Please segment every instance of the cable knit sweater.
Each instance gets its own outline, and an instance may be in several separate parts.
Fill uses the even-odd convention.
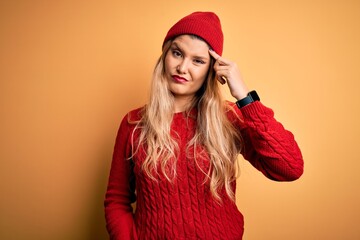
[[[155,176],[157,181],[151,179],[141,171],[141,164],[145,156],[144,151],[139,151],[131,160],[127,160],[132,155],[131,136],[135,126],[127,120],[139,120],[140,109],[129,112],[123,119],[117,135],[105,201],[105,212],[108,231],[111,239],[123,240],[128,239],[227,239],[242,239],[243,231],[243,217],[234,202],[227,197],[224,188],[220,192],[223,199],[222,203],[217,202],[210,194],[208,181],[204,183],[204,174],[196,164],[194,160],[186,151],[186,144],[194,136],[196,125],[196,119],[189,117],[182,113],[173,114],[172,130],[179,140],[180,152],[177,163],[177,176],[173,182],[169,182],[160,174]],[[244,143],[242,154],[250,163],[267,177],[273,180],[282,181],[291,181],[300,177],[303,171],[303,162],[301,153],[292,133],[284,129],[282,125],[274,119],[273,111],[265,106],[260,102],[255,102],[239,110],[233,103],[236,114],[229,110],[228,117],[240,132]],[[136,209],[134,214],[131,204],[136,201]],[[236,187],[235,180],[232,184],[234,192]]]

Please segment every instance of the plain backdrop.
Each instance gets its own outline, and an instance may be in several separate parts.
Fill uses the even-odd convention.
[[[161,53],[161,44],[168,29],[180,18],[194,11],[216,11],[222,22],[225,39],[223,56],[237,63],[249,88],[257,90],[263,103],[275,110],[275,117],[294,133],[305,159],[305,172],[300,180],[289,183],[281,183],[268,180],[241,158],[241,176],[238,180],[237,203],[245,218],[245,240],[360,239],[360,173],[359,139],[360,133],[360,0],[304,0],[300,1],[278,0],[213,0],[91,1],[72,0],[54,1],[9,1],[1,0],[0,8],[0,239],[69,240],[107,239],[103,209],[103,202],[116,132],[123,116],[130,110],[146,103],[152,71],[157,59]],[[233,100],[225,87],[226,98]]]

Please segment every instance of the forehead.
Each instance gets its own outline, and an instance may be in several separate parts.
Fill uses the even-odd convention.
[[[203,40],[195,36],[189,35],[180,35],[173,40],[172,45],[174,45],[178,47],[183,51],[184,51],[188,54],[196,55],[209,56],[208,50],[210,49],[209,45]]]

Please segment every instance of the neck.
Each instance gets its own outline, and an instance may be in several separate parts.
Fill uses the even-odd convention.
[[[176,96],[174,100],[174,113],[183,112],[189,108],[193,99],[193,97],[191,96],[180,96],[182,97]]]

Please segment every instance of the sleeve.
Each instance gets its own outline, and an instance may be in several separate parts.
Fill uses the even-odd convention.
[[[271,109],[266,107],[259,101],[258,101],[239,109],[235,106],[236,111],[240,118],[240,122],[237,124],[241,125],[240,129],[243,142],[242,151],[243,156],[247,160],[257,169],[270,179],[278,181],[292,181],[298,179],[303,173],[303,168],[304,164],[301,152],[296,142],[292,133],[284,128],[283,125],[274,118],[274,113]]]
[[[135,183],[132,160],[128,160],[131,155],[130,138],[130,128],[127,120],[127,116],[125,116],[122,121],[118,131],[114,148],[113,156],[106,194],[104,204],[105,208],[106,226],[110,236],[110,239],[115,240],[124,240],[137,239],[136,235],[136,231],[133,218],[133,209],[131,205],[136,200],[135,191]]]

